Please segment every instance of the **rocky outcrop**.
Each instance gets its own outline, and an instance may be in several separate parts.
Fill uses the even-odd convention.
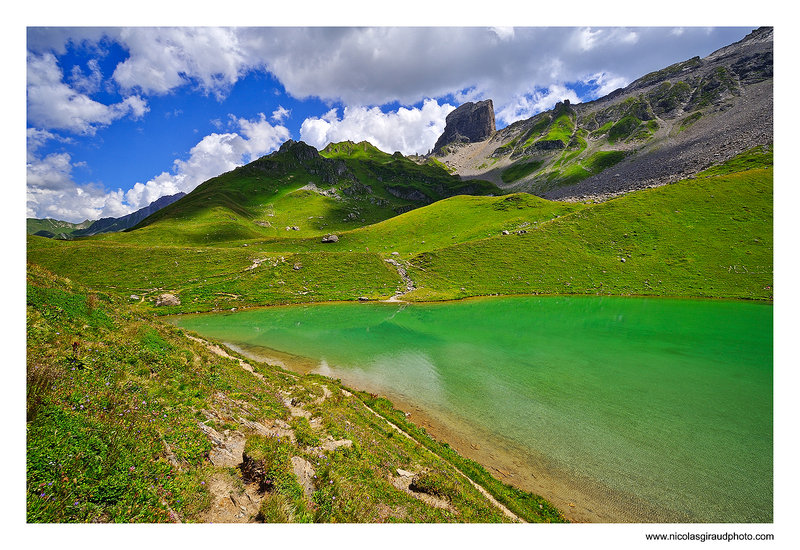
[[[627,86],[596,100],[575,104],[560,102],[552,109],[498,130],[485,142],[445,148],[437,155],[439,162],[450,168],[464,180],[476,179],[487,180],[507,190],[524,191],[552,200],[603,200],[635,190],[669,184],[694,176],[710,166],[721,163],[755,146],[767,146],[773,142],[773,28],[765,27],[754,31],[738,42],[720,49],[703,58],[695,57],[643,76]]]
[[[444,132],[437,141],[432,152],[438,153],[444,146],[454,143],[472,143],[482,141],[490,137],[496,130],[495,118],[492,100],[488,99],[477,103],[470,102],[463,104],[446,116],[446,126]]]
[[[156,298],[155,305],[156,307],[169,306],[177,306],[181,304],[180,299],[173,294],[165,293],[160,295]]]

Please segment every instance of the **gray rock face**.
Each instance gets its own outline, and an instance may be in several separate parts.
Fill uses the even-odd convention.
[[[485,140],[491,136],[496,130],[495,118],[492,100],[488,99],[477,103],[468,102],[460,106],[449,114],[446,119],[446,126],[444,132],[437,141],[432,152],[437,152],[447,145],[453,143],[472,143]]]

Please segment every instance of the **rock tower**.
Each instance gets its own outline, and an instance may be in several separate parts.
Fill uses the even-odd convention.
[[[444,132],[439,138],[434,146],[433,153],[437,153],[446,145],[453,143],[472,143],[485,140],[496,131],[495,118],[492,100],[488,99],[477,103],[469,102],[463,104],[446,116],[446,126]]]

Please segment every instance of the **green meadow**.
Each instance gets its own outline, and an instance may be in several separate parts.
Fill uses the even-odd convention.
[[[404,297],[408,300],[440,300],[500,294],[578,294],[708,297],[768,300],[772,298],[773,243],[772,226],[773,203],[771,153],[759,148],[698,176],[672,185],[635,192],[600,204],[553,202],[522,193],[498,196],[453,196],[374,223],[344,217],[336,200],[311,191],[289,191],[269,205],[282,228],[264,228],[220,205],[202,211],[195,204],[193,214],[176,206],[172,215],[135,230],[66,242],[28,236],[28,260],[95,289],[115,294],[151,311],[156,295],[168,292],[180,297],[182,305],[159,309],[163,314],[293,303],[390,298],[403,282],[394,267],[383,260],[393,258],[405,266],[417,289]],[[336,233],[339,242],[322,243],[322,235]],[[284,224],[306,220],[298,230],[285,228]]]

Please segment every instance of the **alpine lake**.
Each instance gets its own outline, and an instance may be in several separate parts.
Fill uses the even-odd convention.
[[[442,303],[342,303],[268,307],[235,312],[172,316],[171,323],[221,342],[244,355],[302,373],[313,372],[341,380],[350,387],[386,396],[432,434],[483,465],[504,481],[548,498],[573,521],[609,522],[756,523],[773,522],[773,305],[741,301],[650,298],[548,296],[544,297],[494,297]]]

